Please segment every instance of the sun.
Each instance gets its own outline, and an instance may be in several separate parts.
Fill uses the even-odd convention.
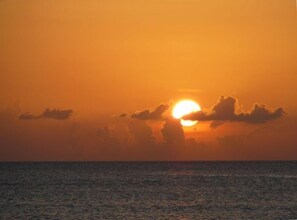
[[[195,102],[191,100],[181,100],[183,101],[179,101],[174,107],[172,112],[172,116],[177,119],[180,119],[182,120],[181,121],[182,126],[188,127],[192,126],[196,125],[198,121],[186,120],[181,119],[182,118],[184,116],[194,112],[201,111],[201,107]]]

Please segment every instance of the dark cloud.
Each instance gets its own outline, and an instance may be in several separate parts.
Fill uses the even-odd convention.
[[[41,118],[41,116],[37,116],[26,113],[24,113],[20,115],[19,118],[19,119],[24,120],[31,120]]]
[[[219,101],[213,108],[213,117],[214,115],[217,121],[217,119],[224,120],[229,120],[233,118],[235,114],[235,109],[236,99],[232,97],[226,97],[228,98],[221,97]]]
[[[165,123],[163,127],[162,132],[164,139],[167,145],[172,146],[181,146],[185,145],[185,137],[184,133],[180,120],[175,119],[171,118],[168,118]]]
[[[166,120],[161,131],[163,136],[164,143],[162,147],[163,151],[163,158],[166,158],[166,160],[172,160],[173,157],[175,161],[176,159],[181,161],[188,160],[198,160],[196,159],[202,160],[206,157],[207,153],[207,149],[205,144],[201,141],[197,142],[195,138],[186,138],[183,128],[179,120],[170,117],[166,119]]]
[[[219,101],[212,109],[212,113],[207,113],[202,111],[191,114],[184,117],[184,119],[196,120],[203,121],[213,121],[211,127],[215,128],[221,125],[225,122],[230,121],[240,122],[253,123],[262,123],[282,117],[284,115],[284,111],[282,108],[278,108],[272,112],[263,105],[256,104],[251,112],[236,114],[236,108],[237,100],[232,97],[221,97]]]
[[[146,110],[132,114],[131,117],[134,118],[142,120],[161,120],[163,119],[162,115],[167,109],[168,111],[169,105],[165,104],[162,104],[158,106],[154,111]]]
[[[277,108],[277,109],[273,111],[269,111],[264,105],[260,105],[256,104],[251,112],[246,114],[241,114],[237,116],[239,122],[240,121],[245,121],[251,123],[262,123],[279,118],[283,116],[285,112],[284,111],[282,108]]]
[[[48,119],[63,120],[69,119],[72,114],[73,114],[73,110],[66,110],[52,109],[47,108],[41,115],[33,115],[28,113],[24,113],[19,116],[19,119],[24,120],[45,119]]]
[[[42,116],[43,118],[47,118],[59,120],[64,120],[69,118],[73,112],[73,110],[60,110],[56,109],[50,110],[51,109],[47,109],[43,112]]]
[[[127,117],[127,113],[123,113],[118,116],[122,118]]]

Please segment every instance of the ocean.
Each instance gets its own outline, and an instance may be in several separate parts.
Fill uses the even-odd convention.
[[[9,163],[1,162],[0,167],[0,219],[297,219],[297,162],[45,162]]]

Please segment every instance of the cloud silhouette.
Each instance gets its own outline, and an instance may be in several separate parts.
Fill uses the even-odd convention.
[[[28,113],[24,113],[20,115],[19,118],[19,119],[24,120],[32,120],[41,118],[41,116],[38,116],[32,115]]]
[[[164,104],[162,104],[158,106],[154,111],[146,110],[132,114],[131,117],[136,119],[145,120],[163,120],[162,114],[167,110],[168,110],[169,106],[170,105]]]
[[[126,113],[122,113],[118,116],[121,118],[125,118],[128,114]]]
[[[219,101],[212,109],[211,113],[207,113],[202,111],[190,114],[184,117],[184,119],[192,120],[207,121],[213,121],[211,127],[215,128],[221,125],[225,122],[230,121],[238,122],[255,123],[253,124],[260,123],[264,123],[272,120],[277,119],[283,116],[285,112],[284,112],[283,108],[278,108],[272,112],[264,106],[266,105],[255,104],[251,112],[246,113],[242,113],[236,114],[236,106],[237,100],[232,97],[226,97],[222,96]]]
[[[24,120],[28,120],[43,119],[47,119],[64,120],[69,119],[72,114],[73,114],[73,110],[66,110],[52,109],[47,108],[41,115],[33,115],[28,113],[24,113],[19,116],[19,119]]]
[[[170,146],[184,146],[185,144],[185,137],[183,129],[181,124],[179,120],[172,118],[168,118],[165,123],[161,131],[164,138],[166,144]]]
[[[264,105],[260,105],[256,104],[251,112],[246,114],[241,114],[237,116],[239,122],[240,121],[245,121],[251,123],[265,123],[265,122],[279,118],[283,116],[285,112],[284,112],[283,108],[277,108],[276,110],[272,111],[268,110]]]

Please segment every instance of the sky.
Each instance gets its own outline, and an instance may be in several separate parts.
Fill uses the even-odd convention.
[[[102,161],[117,160],[297,160],[297,103],[296,99],[297,75],[297,21],[295,0],[133,0],[87,0],[83,1],[63,0],[31,0],[27,1],[1,0],[0,8],[0,161],[83,161],[98,160]],[[172,119],[171,112],[175,103],[183,99],[192,99],[201,105],[202,113],[187,116],[200,122],[194,127],[182,127],[179,121]]]

